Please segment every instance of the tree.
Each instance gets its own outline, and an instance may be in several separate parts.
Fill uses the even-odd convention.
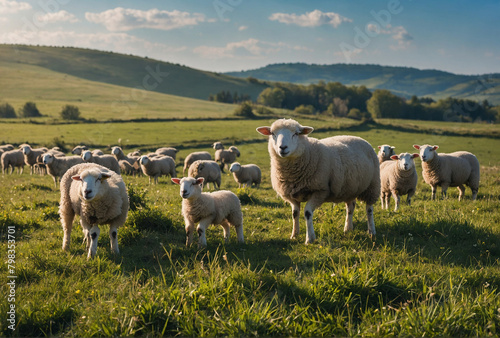
[[[332,115],[336,117],[343,117],[347,116],[349,110],[348,109],[348,102],[347,100],[343,100],[338,97],[335,97],[332,102],[328,107],[327,112]]]
[[[15,118],[16,116],[15,110],[12,105],[11,105],[8,103],[2,103],[4,104],[0,104],[0,118]]]
[[[376,89],[371,98],[367,102],[367,111],[371,114],[373,118],[397,118],[401,115],[404,102],[401,98],[391,93],[390,91],[382,89]]]
[[[253,110],[252,105],[250,101],[244,101],[246,102],[242,102],[235,110],[234,113],[237,117],[238,116],[249,118],[254,118],[255,116],[253,112]]]
[[[62,119],[67,120],[78,120],[82,117],[80,117],[81,114],[78,107],[73,105],[64,105],[60,114]]]
[[[42,115],[34,102],[26,102],[22,108],[20,109],[19,114],[22,117],[41,117]]]
[[[258,102],[264,105],[276,108],[282,108],[282,104],[284,99],[285,99],[285,91],[281,88],[267,88],[261,92],[258,98]]]
[[[304,115],[313,115],[315,112],[315,108],[311,105],[300,105],[294,109],[294,113]]]

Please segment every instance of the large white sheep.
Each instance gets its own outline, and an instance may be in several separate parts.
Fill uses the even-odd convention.
[[[425,182],[431,186],[432,190],[432,199],[434,201],[437,189],[437,186],[441,186],[443,199],[446,197],[448,187],[457,187],[459,191],[459,201],[464,197],[465,191],[464,185],[470,186],[472,193],[472,200],[476,200],[479,187],[480,175],[480,166],[476,156],[469,152],[464,151],[460,151],[448,154],[444,153],[439,154],[435,151],[439,148],[437,145],[413,145],[414,148],[420,150],[420,157],[422,161],[422,175]]]
[[[381,187],[381,197],[382,209],[384,209],[384,201],[385,203],[385,209],[389,208],[391,194],[395,200],[395,211],[399,210],[400,200],[400,196],[407,195],[407,201],[408,205],[411,205],[411,199],[415,193],[418,180],[415,164],[413,159],[419,156],[419,154],[402,153],[400,154],[391,156],[392,161],[385,161],[380,165]]]
[[[221,181],[221,171],[219,166],[217,162],[209,160],[197,160],[190,165],[188,172],[188,177],[198,178],[203,177],[206,184],[207,184],[207,188],[210,188],[209,182],[213,182],[216,189],[220,189]]]
[[[366,202],[366,210],[369,235],[376,234],[374,222],[373,205],[380,197],[380,179],[378,158],[370,144],[361,138],[352,136],[337,136],[318,140],[307,136],[313,131],[312,127],[302,126],[296,121],[289,119],[276,120],[270,127],[260,127],[256,130],[263,135],[269,136],[268,149],[271,160],[271,179],[274,190],[286,201],[292,205],[293,227],[291,238],[295,238],[299,233],[299,218],[301,202],[307,202],[304,213],[307,225],[306,232],[306,244],[315,241],[315,235],[313,225],[313,211],[324,202],[332,202],[336,203],[345,202],[347,210],[344,233],[353,229],[352,219],[357,199]]]
[[[120,167],[119,163],[118,162],[114,156],[110,155],[93,155],[92,151],[87,150],[82,153],[81,158],[82,158],[84,162],[92,163],[96,163],[101,165],[113,171],[118,174],[121,174]]]
[[[110,224],[109,234],[112,252],[119,254],[117,235],[118,228],[126,222],[129,206],[129,201],[126,187],[120,175],[113,172],[104,167],[94,163],[84,163],[71,167],[62,178],[60,187],[61,195],[59,212],[64,233],[62,250],[69,250],[71,232],[75,215],[80,215],[80,221],[87,244],[88,258],[92,258],[96,255],[98,238],[100,233],[99,225]]]
[[[30,174],[33,174],[34,170],[33,166],[37,163],[37,158],[48,151],[48,148],[44,147],[38,148],[33,149],[31,146],[26,144],[27,145],[23,145],[21,149],[24,155],[25,164],[29,166],[30,166]]]
[[[5,173],[10,166],[11,169],[9,174],[13,174],[14,168],[17,168],[18,173],[22,175],[25,166],[24,157],[22,150],[12,150],[4,152],[1,156],[2,170],[3,175]]]
[[[394,152],[395,147],[388,145],[380,145],[382,146],[378,146],[379,151],[377,155],[379,160],[379,163],[381,163],[385,161],[389,161],[391,160],[391,156],[396,155],[395,150]]]
[[[226,164],[229,170],[231,164],[236,161],[236,158],[240,156],[240,153],[237,147],[233,146],[232,146],[227,149],[228,150],[222,149],[216,150],[215,155],[215,161],[220,163],[221,170],[224,171],[224,168]]]
[[[149,177],[149,182],[151,185],[151,179],[153,176],[154,184],[158,184],[158,177],[170,175],[172,177],[176,177],[175,165],[175,161],[169,156],[164,156],[160,157],[150,158],[145,155],[140,157],[139,162],[143,173]]]
[[[57,189],[57,183],[70,168],[75,165],[83,163],[83,159],[79,156],[57,157],[50,153],[43,154],[42,160],[46,167],[48,174],[53,177],[54,184]]]
[[[168,156],[172,157],[175,161],[176,157],[176,155],[178,151],[176,148],[168,147],[163,147],[156,149],[155,153],[159,155]]]
[[[202,152],[194,152],[187,155],[184,161],[183,174],[184,175],[186,169],[190,168],[189,167],[194,161],[199,160],[212,160],[212,157],[210,153],[205,151],[200,151]]]
[[[189,246],[192,242],[195,229],[195,224],[199,223],[196,229],[198,236],[198,242],[200,246],[206,246],[206,230],[211,223],[215,225],[220,224],[224,230],[224,238],[226,242],[230,239],[230,225],[234,226],[236,231],[238,242],[244,243],[243,224],[243,217],[240,202],[238,198],[234,193],[224,190],[208,193],[202,193],[203,178],[184,177],[183,179],[171,178],[172,182],[180,185],[180,194],[183,199],[182,204],[182,212],[185,221],[186,239],[186,245]]]
[[[242,184],[245,188],[245,186],[250,186],[254,184],[258,187],[260,186],[262,174],[261,176],[261,169],[257,165],[253,164],[241,165],[238,161],[231,164],[230,170],[233,174],[235,180],[239,185],[240,189]]]

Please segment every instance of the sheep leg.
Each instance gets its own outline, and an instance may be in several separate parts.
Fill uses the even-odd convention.
[[[385,202],[386,200],[385,204],[386,202],[385,209],[387,210],[389,209],[390,203],[391,194],[387,192],[385,195]]]
[[[205,247],[207,246],[206,235],[206,229],[207,229],[211,222],[212,218],[203,218],[198,225],[197,229],[198,235],[198,241],[199,247]]]
[[[307,202],[304,211],[304,215],[306,222],[306,239],[305,244],[313,243],[316,238],[313,225],[313,216],[314,210],[322,204],[325,199],[325,194],[321,193],[315,193]]]
[[[290,239],[295,239],[299,234],[300,225],[299,227],[300,212],[300,202],[290,202],[292,207],[293,228],[292,233]]]
[[[447,190],[449,186],[449,183],[443,183],[441,184],[442,192],[442,198],[445,199],[447,198]]]
[[[223,226],[224,238],[226,244],[229,240],[230,236],[230,225],[228,221],[227,220],[223,220],[223,222],[221,224],[222,228]]]
[[[66,212],[62,215],[61,214],[61,219],[62,227],[64,232],[63,236],[63,240],[62,249],[67,251],[68,250],[69,250],[71,240],[70,239],[75,213],[74,212],[71,208],[65,208]]]
[[[415,193],[415,191],[416,190],[412,189],[408,191],[407,199],[407,203],[410,207],[411,205],[411,200]]]
[[[118,225],[114,225],[112,223],[110,226],[109,233],[111,249],[114,254],[119,254],[119,251],[117,237],[117,233]]]
[[[186,219],[185,220],[186,239],[186,246],[190,246],[191,245],[193,241],[193,237],[195,228],[195,224],[190,221]]]
[[[90,242],[88,254],[87,258],[90,259],[95,257],[97,250],[98,238],[100,233],[100,229],[97,225],[93,225],[88,232],[90,236]]]
[[[462,185],[460,185],[457,187],[459,191],[459,201],[461,201],[464,196],[465,192],[465,187]]]
[[[434,186],[431,186],[432,191],[431,200],[435,200],[437,190],[437,186],[436,185],[432,185]]]
[[[367,220],[368,228],[368,232],[371,237],[375,236],[376,234],[375,226],[374,222],[373,205],[371,205],[367,204],[366,207]]]
[[[478,192],[478,189],[471,188],[472,194],[472,199],[473,201],[476,200]]]
[[[353,230],[353,220],[352,222],[354,210],[356,205],[356,201],[354,200],[352,201],[344,203],[346,204],[346,218],[345,222],[344,233],[346,233]]]
[[[400,203],[400,197],[397,193],[396,191],[392,191],[392,195],[395,201],[395,207],[394,211],[398,211]]]

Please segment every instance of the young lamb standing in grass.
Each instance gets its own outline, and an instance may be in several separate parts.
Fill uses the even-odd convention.
[[[33,166],[37,163],[37,158],[48,151],[48,148],[45,147],[39,148],[32,149],[31,146],[27,145],[23,145],[22,149],[21,149],[24,155],[25,164],[29,166],[30,166],[30,174],[34,174],[34,170]]]
[[[378,154],[377,154],[379,161],[380,164],[385,161],[389,161],[391,160],[391,156],[396,155],[394,149],[396,148],[395,147],[388,145],[381,145],[383,146],[378,146],[379,150]]]
[[[368,232],[371,236],[376,235],[373,212],[373,204],[380,198],[380,176],[378,159],[374,150],[370,144],[361,138],[352,136],[337,136],[318,140],[307,136],[313,131],[312,127],[301,126],[298,122],[291,119],[276,120],[270,127],[260,127],[256,130],[263,135],[269,136],[268,150],[271,158],[271,178],[273,189],[286,201],[292,205],[293,225],[292,238],[296,238],[299,233],[299,224],[300,204],[307,201],[304,214],[307,223],[306,234],[306,244],[311,243],[316,239],[313,224],[313,211],[324,202],[332,202],[336,203],[345,202],[347,210],[344,233],[353,229],[352,218],[357,199],[366,202],[366,209],[368,228]]]
[[[480,176],[480,166],[476,156],[469,152],[461,151],[447,154],[443,153],[439,154],[435,151],[439,148],[437,145],[433,146],[429,145],[413,145],[414,148],[419,150],[422,163],[422,175],[425,182],[431,186],[432,190],[432,199],[434,201],[437,189],[437,186],[441,186],[443,199],[446,197],[448,187],[457,187],[459,191],[459,201],[464,197],[465,191],[464,185],[470,186],[472,193],[472,200],[476,200],[479,186]]]
[[[206,160],[197,160],[190,165],[188,172],[188,177],[198,178],[203,177],[208,189],[210,188],[209,182],[213,182],[216,189],[220,189],[221,181],[221,171],[219,166],[216,161]]]
[[[49,153],[43,154],[43,163],[46,165],[47,171],[53,178],[55,187],[57,188],[58,179],[61,179],[66,172],[73,166],[84,162],[82,158],[78,156],[56,157]]]
[[[5,174],[6,170],[10,167],[11,169],[9,174],[13,174],[14,168],[17,168],[19,174],[22,174],[24,169],[25,164],[24,157],[22,150],[11,150],[9,151],[5,151],[1,156],[2,169],[2,173]]]
[[[188,169],[192,163],[198,160],[212,160],[211,154],[209,152],[203,151],[201,152],[194,152],[187,155],[184,161],[183,174],[184,175],[186,169]]]
[[[399,209],[401,195],[407,195],[407,201],[408,205],[411,205],[411,198],[415,193],[418,180],[415,164],[413,159],[420,154],[400,153],[402,154],[390,156],[393,161],[385,161],[380,165],[381,187],[381,197],[382,209],[384,209],[384,200],[385,202],[385,209],[389,208],[391,193],[395,201],[395,212]]]
[[[237,147],[233,146],[231,146],[226,150],[222,149],[216,150],[215,155],[215,160],[216,162],[220,162],[221,171],[224,172],[224,167],[226,164],[229,170],[231,164],[236,161],[236,158],[240,156],[240,153]]]
[[[174,183],[180,185],[180,194],[183,199],[182,204],[182,212],[185,221],[186,237],[186,245],[189,246],[192,242],[195,229],[195,224],[199,223],[196,229],[199,237],[198,242],[200,246],[206,247],[206,230],[210,224],[220,224],[224,230],[224,238],[226,242],[230,239],[230,225],[234,226],[236,231],[238,242],[244,243],[243,226],[243,219],[240,202],[237,196],[233,193],[229,191],[223,190],[210,193],[202,193],[203,178],[184,177],[183,179],[171,178]]]
[[[118,162],[114,156],[110,155],[93,155],[92,151],[87,150],[82,153],[81,158],[82,158],[84,162],[92,163],[96,163],[105,167],[113,171],[118,174],[121,174],[120,167],[119,163]]]
[[[238,161],[231,164],[230,170],[233,174],[235,180],[239,185],[240,189],[242,184],[244,186],[250,186],[254,184],[259,187],[261,180],[261,170],[257,165],[253,164],[241,165]]]
[[[153,176],[154,184],[158,184],[158,178],[161,176],[165,176],[169,175],[174,178],[176,177],[175,164],[174,160],[169,156],[164,156],[160,157],[150,158],[145,155],[140,157],[139,162],[141,166],[143,173],[149,177],[149,184],[151,184],[151,179]]]
[[[61,197],[59,211],[64,233],[62,250],[69,250],[71,232],[75,215],[79,215],[81,225],[83,230],[88,252],[87,258],[92,258],[96,255],[98,239],[100,232],[99,225],[110,224],[109,234],[111,245],[111,249],[115,254],[119,253],[117,237],[117,229],[125,223],[129,207],[129,201],[126,187],[121,176],[100,165],[92,163],[84,163],[71,167],[62,178],[60,187]]]

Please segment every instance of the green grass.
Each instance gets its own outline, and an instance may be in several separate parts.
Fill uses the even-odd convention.
[[[458,202],[456,189],[449,189],[448,200],[430,201],[430,188],[420,180],[412,207],[403,204],[398,212],[375,209],[377,236],[373,241],[366,235],[366,218],[361,204],[354,214],[355,231],[343,235],[344,205],[325,204],[313,214],[317,243],[305,245],[304,220],[298,240],[291,240],[291,210],[271,189],[269,175],[269,154],[254,127],[271,121],[257,121],[199,121],[135,125],[143,129],[142,137],[130,136],[129,142],[149,146],[158,144],[187,144],[179,154],[178,160],[194,149],[212,151],[210,143],[221,138],[228,144],[237,143],[241,153],[240,162],[259,164],[263,171],[263,183],[260,189],[238,189],[231,175],[223,174],[222,187],[237,193],[241,200],[244,219],[245,244],[239,245],[233,230],[229,244],[223,243],[222,227],[212,227],[207,232],[208,249],[186,248],[179,187],[162,178],[157,186],[148,185],[146,177],[124,177],[133,203],[126,225],[119,230],[120,256],[111,255],[106,227],[101,232],[96,260],[86,261],[81,226],[74,226],[70,252],[61,251],[62,233],[57,213],[59,196],[49,176],[10,175],[0,176],[0,252],[6,256],[6,229],[10,224],[16,226],[16,331],[9,330],[6,323],[7,301],[0,302],[0,334],[19,336],[57,335],[62,336],[157,336],[161,335],[200,336],[474,336],[499,335],[500,281],[500,139],[448,136],[386,129],[380,124],[374,128],[366,125],[335,130],[332,121],[299,120],[315,127],[317,137],[345,133],[364,137],[374,146],[386,143],[397,146],[397,152],[410,151],[413,143],[437,143],[443,151],[467,150],[476,153],[483,167],[478,200],[472,203],[468,189],[465,201]],[[118,137],[128,124],[117,124],[116,129],[110,128],[110,142]],[[28,135],[42,143],[47,140],[30,129]],[[58,125],[61,135],[71,129],[73,125]],[[6,258],[1,257],[0,270],[7,271]],[[8,290],[4,281],[0,286],[3,295]]]

